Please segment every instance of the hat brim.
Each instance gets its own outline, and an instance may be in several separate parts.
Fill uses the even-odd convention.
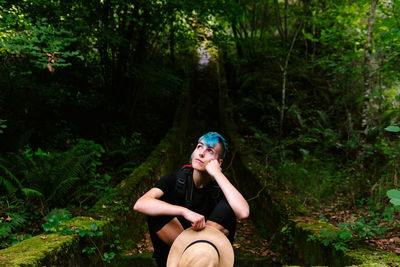
[[[191,228],[189,228],[184,231],[177,237],[172,245],[168,256],[167,263],[167,267],[178,267],[179,261],[183,253],[188,246],[197,240],[205,240],[213,244],[216,248],[220,256],[218,267],[232,267],[234,264],[234,252],[231,243],[223,233],[217,229],[211,226],[206,226],[203,230],[196,231]]]

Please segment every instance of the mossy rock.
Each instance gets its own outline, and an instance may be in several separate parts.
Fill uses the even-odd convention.
[[[350,251],[345,253],[346,256],[351,259],[353,266],[400,266],[400,256],[383,250],[368,246],[363,247],[354,249]]]
[[[9,267],[18,266],[50,266],[54,265],[59,266],[75,266],[90,261],[87,259],[83,259],[81,253],[80,245],[81,239],[78,234],[68,235],[63,235],[59,232],[54,233],[44,233],[42,234],[23,241],[11,247],[1,250],[0,251],[0,266],[5,266]],[[90,230],[91,226],[94,222],[101,229],[105,229],[108,223],[104,221],[100,221],[94,220],[88,217],[76,217],[60,225],[60,229],[65,227],[82,228]]]
[[[319,240],[310,240],[310,235],[320,235],[322,230],[334,233],[339,231],[339,229],[328,223],[308,217],[299,217],[293,220],[294,228],[293,233],[294,237],[293,256],[294,254],[293,261],[297,264],[317,266],[315,265],[342,266],[400,266],[400,256],[397,255],[366,244],[353,244],[357,247],[351,249],[347,252],[339,251],[331,246],[324,246]]]

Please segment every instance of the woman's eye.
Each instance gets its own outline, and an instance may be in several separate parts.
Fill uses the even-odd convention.
[[[213,154],[215,152],[213,150],[209,149],[209,151],[208,149],[209,153]]]

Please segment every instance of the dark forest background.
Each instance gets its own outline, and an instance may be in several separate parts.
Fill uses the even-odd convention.
[[[92,0],[62,1],[58,0],[0,1],[0,248],[4,248],[42,231],[41,226],[55,209],[68,216],[82,213],[144,160],[172,125],[185,78],[196,66],[198,48],[202,45],[208,49],[214,61],[218,60],[225,68],[235,119],[241,134],[254,149],[273,179],[284,186],[304,204],[315,210],[321,218],[329,220],[324,209],[357,210],[368,206],[369,217],[361,222],[361,227],[347,223],[343,228],[352,231],[348,239],[379,235],[383,230],[377,226],[384,221],[397,228],[393,220],[396,210],[389,202],[386,192],[399,186],[400,139],[399,115],[400,93],[400,1],[282,0],[225,0],[221,1],[157,0]]]

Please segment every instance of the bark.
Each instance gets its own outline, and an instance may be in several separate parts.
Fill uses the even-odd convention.
[[[243,58],[244,54],[243,56],[243,50],[241,44],[239,44],[238,39],[239,39],[239,35],[235,22],[232,22],[232,29],[235,40],[235,44],[236,48],[239,58]]]
[[[281,66],[281,69],[283,73],[282,90],[282,100],[281,105],[280,124],[280,137],[282,137],[283,124],[284,116],[284,111],[286,107],[286,99],[287,79],[287,73],[288,65],[293,48],[298,35],[302,27],[302,24],[300,24],[294,35],[288,52],[283,66]]]
[[[279,4],[277,0],[274,0],[274,5],[275,15],[277,22],[277,26],[279,34],[282,40],[285,40],[286,38],[284,33],[284,29],[282,27],[282,20],[280,15]]]
[[[368,19],[367,37],[364,49],[364,68],[363,72],[364,78],[364,103],[362,113],[362,120],[361,125],[363,130],[362,143],[365,143],[368,132],[371,125],[371,120],[370,111],[373,104],[373,100],[371,97],[374,92],[373,92],[376,85],[376,68],[372,54],[373,30],[375,19],[375,15],[376,7],[378,0],[373,0],[370,4],[370,11]]]
[[[171,65],[174,67],[175,65],[175,42],[176,44],[175,37],[175,27],[173,21],[173,19],[171,19],[170,24],[169,45],[169,49]]]

